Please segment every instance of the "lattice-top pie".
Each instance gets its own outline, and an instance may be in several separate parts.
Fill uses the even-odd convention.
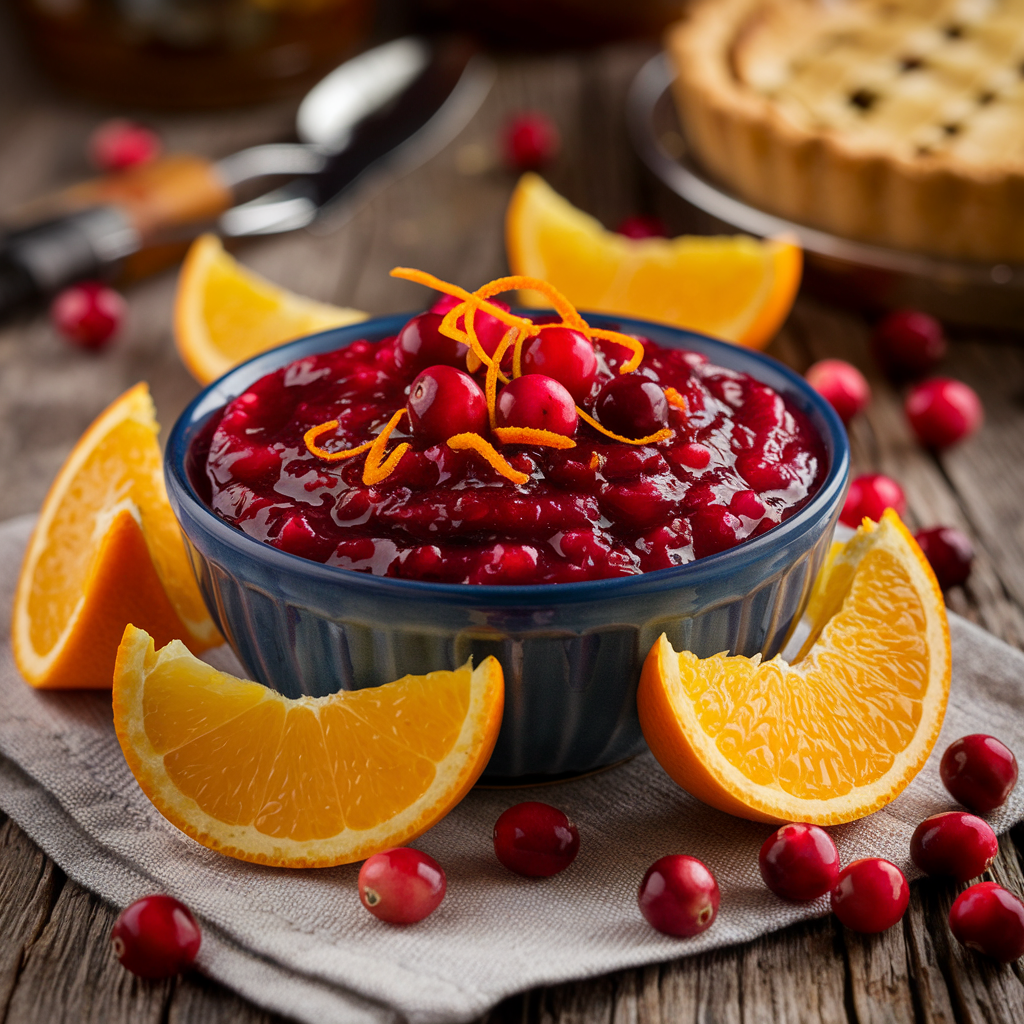
[[[773,212],[853,238],[937,255],[1024,263],[1024,0],[703,0],[669,36],[669,49],[678,70],[676,93],[689,142],[708,169],[745,198]]]

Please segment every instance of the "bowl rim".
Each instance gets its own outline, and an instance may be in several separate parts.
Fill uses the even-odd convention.
[[[748,363],[782,379],[802,401],[805,413],[811,407],[824,425],[821,438],[832,460],[825,478],[812,499],[794,515],[760,536],[745,540],[734,547],[680,565],[627,576],[564,583],[510,584],[445,583],[374,575],[314,561],[274,547],[252,537],[219,517],[201,498],[190,481],[185,466],[189,445],[213,413],[265,374],[306,355],[330,351],[369,337],[378,340],[393,334],[422,310],[379,317],[301,337],[248,359],[202,389],[177,418],[168,438],[164,459],[166,486],[179,525],[188,538],[177,503],[197,511],[203,528],[240,556],[263,561],[270,568],[289,575],[297,572],[326,585],[337,584],[362,588],[371,596],[443,600],[449,603],[512,607],[525,607],[622,598],[701,584],[740,572],[798,539],[831,513],[837,517],[850,468],[850,451],[847,433],[834,409],[800,375],[773,357],[692,331],[659,322],[580,310],[588,323],[618,325],[620,330],[681,348],[689,341],[716,365],[741,370],[766,383],[757,373],[732,363]],[[547,310],[523,309],[524,314],[542,315]]]

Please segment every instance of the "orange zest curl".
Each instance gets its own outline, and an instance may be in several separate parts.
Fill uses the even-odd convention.
[[[516,484],[521,485],[529,482],[529,476],[514,469],[494,448],[491,444],[478,434],[471,432],[456,434],[447,440],[447,445],[454,450],[473,450],[482,455],[497,472]]]
[[[337,428],[339,424],[339,420],[333,420],[312,427],[304,433],[303,439],[307,450],[316,457],[326,461],[340,461],[357,455],[369,449],[374,444],[373,440],[364,443],[354,448],[336,451],[331,451],[316,444],[321,436]]]
[[[671,437],[673,432],[670,428],[664,428],[651,435],[634,439],[625,437],[614,433],[602,426],[599,422],[577,406],[578,416],[599,432],[614,440],[633,445],[642,445],[659,443]]]
[[[665,396],[669,404],[674,407],[685,413],[687,412],[687,405],[686,400],[674,387],[665,387],[664,392]]]
[[[485,396],[488,410],[489,424],[493,431],[496,427],[496,410],[497,380],[500,375],[504,383],[508,383],[507,379],[501,374],[500,365],[509,346],[515,342],[517,337],[516,329],[514,328],[505,334],[495,351],[493,359],[489,362],[485,380]]]
[[[401,443],[385,460],[384,455],[389,437],[401,418],[406,414],[406,409],[402,408],[395,412],[386,426],[370,444],[363,471],[362,480],[365,485],[372,486],[382,482],[392,473],[405,453],[411,446],[406,442]]]
[[[495,436],[504,444],[518,444],[533,445],[561,449],[570,449],[575,447],[576,443],[573,439],[562,434],[539,428],[503,427],[492,429]]]
[[[624,374],[634,371],[640,364],[644,355],[644,348],[642,342],[631,336],[616,331],[586,327],[586,332],[592,340],[596,338],[607,340],[626,348],[630,349],[633,353],[629,360],[620,367],[619,373]]]

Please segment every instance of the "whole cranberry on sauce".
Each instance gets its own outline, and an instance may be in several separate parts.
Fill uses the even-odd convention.
[[[940,526],[918,531],[914,536],[934,572],[941,588],[945,590],[965,583],[970,574],[974,556],[974,550],[969,539],[958,529]]]
[[[838,881],[831,893],[832,910],[844,925],[854,931],[864,933],[876,933],[884,931],[896,924],[903,917],[909,902],[909,887],[903,874],[893,863],[880,858],[865,858],[853,862],[840,872]]]
[[[639,888],[638,901],[641,912],[651,926],[668,935],[679,937],[691,937],[707,930],[715,920],[720,902],[720,891],[713,874],[699,859],[685,855],[668,855],[655,862],[646,872]]]
[[[398,368],[407,372],[417,372],[430,366],[441,364],[453,366],[464,366],[468,346],[439,332],[443,316],[428,312],[410,319],[398,334],[395,345],[395,361]]]
[[[62,336],[75,345],[87,350],[98,351],[109,343],[123,322],[127,307],[124,299],[119,293],[102,282],[86,281],[66,288],[55,297],[50,308],[51,321]]]
[[[964,383],[950,378],[936,378],[922,382],[910,390],[905,402],[905,411],[913,432],[924,447],[942,449],[965,440],[979,428],[983,420],[983,409],[976,392]]]
[[[563,385],[577,404],[581,405],[589,395],[598,372],[598,360],[591,341],[581,332],[568,328],[552,326],[544,328],[523,346],[522,357],[522,374],[543,374],[553,378]]]
[[[796,823],[782,826],[765,841],[759,853],[759,867],[766,885],[774,893],[783,898],[796,901],[810,901],[829,892],[836,886],[840,869],[839,854],[831,837],[821,828],[811,824]]]
[[[887,508],[893,508],[900,517],[906,512],[906,500],[902,488],[891,478],[882,474],[866,474],[856,478],[852,481],[839,518],[843,524],[854,528],[859,527],[864,516],[878,522]]]
[[[550,877],[567,868],[578,854],[580,842],[577,828],[562,811],[542,802],[529,801],[512,806],[502,813],[495,824],[493,837],[495,853],[499,861],[509,870],[528,877]]]
[[[994,882],[982,882],[970,887],[959,895],[952,905],[949,916],[950,929],[957,941],[1002,963],[1011,963],[1024,955],[1024,902]]]
[[[514,117],[506,127],[504,141],[506,159],[513,168],[522,171],[539,169],[552,160],[559,149],[559,136],[556,128],[549,118],[539,112],[524,112]]]
[[[872,351],[881,368],[891,377],[897,380],[905,380],[923,376],[932,371],[945,356],[947,344],[941,323],[929,315],[911,310],[897,310],[885,317],[877,326],[872,339]]]
[[[1018,774],[1016,757],[1003,743],[994,737],[983,734],[972,734],[954,741],[944,752],[940,765],[940,775],[946,788],[955,799],[975,813],[985,814],[1003,805],[1016,785]]]
[[[104,122],[91,134],[88,147],[90,160],[97,169],[104,172],[115,172],[152,161],[158,156],[162,147],[159,136],[149,128],[125,119],[118,118]]]
[[[433,858],[418,850],[406,847],[396,847],[371,856],[362,865],[358,878],[359,898],[366,909],[377,918],[392,924],[410,924],[420,921],[437,909],[444,897],[447,885],[445,872]]]
[[[140,977],[154,979],[170,977],[185,969],[194,961],[201,943],[200,929],[189,909],[181,902],[167,895],[156,894],[141,898],[130,905],[118,916],[111,933],[111,941],[115,954],[124,967]]]
[[[668,426],[669,420],[669,405],[663,389],[657,384],[637,372],[613,377],[602,386],[594,406],[594,411],[599,422],[615,434],[632,439],[649,436]]]
[[[475,313],[473,323],[475,332],[482,347],[489,355],[493,355],[508,328],[500,319],[478,308]],[[458,297],[444,294],[427,311],[443,316],[462,301]],[[506,303],[493,298],[488,300],[491,304],[509,313],[510,308]],[[456,320],[456,327],[465,331],[465,314]]]
[[[924,820],[916,829],[911,840],[910,852],[913,862],[928,875],[953,877],[957,882],[963,883],[982,874],[993,862],[998,852],[998,840],[992,828],[983,820],[973,815],[957,811],[952,811],[934,815]]]
[[[806,372],[805,379],[835,410],[844,424],[848,423],[868,405],[871,395],[870,388],[867,381],[858,369],[848,362],[838,359],[826,359],[813,364]]]
[[[571,437],[575,432],[579,421],[574,399],[562,384],[550,377],[539,374],[525,374],[507,383],[497,394],[496,407],[497,427],[513,427],[545,430]]]
[[[457,434],[468,432],[481,433],[487,428],[488,412],[485,394],[475,379],[465,372],[452,366],[438,365],[423,370],[412,382],[407,406],[410,423],[415,436],[432,443],[440,443]]]

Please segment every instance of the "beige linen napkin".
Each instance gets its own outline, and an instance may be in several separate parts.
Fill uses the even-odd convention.
[[[420,1024],[470,1020],[509,994],[534,986],[591,976],[744,941],[828,911],[827,897],[806,905],[785,903],[763,887],[756,854],[772,827],[743,821],[706,807],[676,787],[648,753],[603,774],[538,790],[476,791],[415,844],[444,865],[449,891],[439,910],[419,925],[395,929],[367,915],[356,895],[357,866],[290,872],[231,860],[201,847],[165,821],[142,794],[125,764],[112,727],[109,693],[35,692],[20,679],[12,661],[8,635],[11,595],[33,517],[0,525],[0,806],[73,878],[119,908],[153,890],[169,893],[189,904],[204,928],[198,968],[266,1008],[315,1024],[368,1024],[403,1019]],[[953,738],[972,732],[993,733],[1024,754],[1024,655],[956,616],[951,616],[954,673],[949,712],[935,754],[909,789],[889,807],[860,822],[832,829],[844,863],[867,854],[888,857],[913,876],[908,850],[913,829],[926,815],[955,807],[938,778],[938,755]],[[719,918],[705,934],[689,940],[670,939],[649,928],[637,910],[636,893],[641,876],[655,858],[674,852],[696,855],[715,872],[722,892]],[[549,880],[527,880],[510,874],[494,859],[491,826],[502,810],[523,799],[542,799],[563,808],[578,824],[582,849],[572,868]],[[991,820],[1002,831],[1024,814],[1023,785]],[[231,652],[221,651],[217,663],[231,671]]]

